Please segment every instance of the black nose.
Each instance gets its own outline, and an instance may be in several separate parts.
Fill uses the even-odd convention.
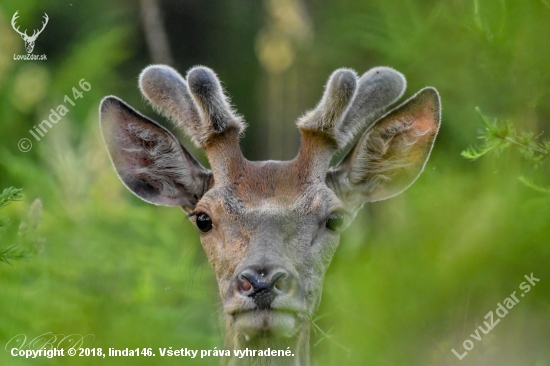
[[[249,267],[241,272],[237,277],[238,289],[242,295],[248,296],[252,298],[259,309],[268,309],[276,296],[285,294],[292,290],[294,282],[293,276],[287,271],[281,268],[276,268],[271,270],[263,268],[253,268]]]

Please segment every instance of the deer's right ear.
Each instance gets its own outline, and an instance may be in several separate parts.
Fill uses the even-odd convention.
[[[100,106],[100,122],[103,138],[107,146],[111,160],[120,178],[130,191],[147,202],[158,205],[181,206],[188,212],[192,210],[203,195],[210,187],[213,180],[211,171],[205,168],[193,158],[169,131],[155,122],[142,115],[117,97],[110,96],[103,99]]]
[[[386,199],[401,193],[415,181],[422,171],[428,159],[440,125],[441,108],[439,95],[434,88],[427,87],[382,117],[367,129],[363,135],[344,159],[327,173],[327,184],[339,197],[346,204],[351,207],[357,208],[364,203]]]

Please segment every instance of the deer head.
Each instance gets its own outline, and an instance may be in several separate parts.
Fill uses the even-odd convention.
[[[291,161],[247,161],[240,152],[239,139],[245,128],[243,120],[231,107],[214,72],[206,67],[193,67],[184,79],[171,67],[156,65],[145,69],[138,80],[141,92],[157,110],[183,129],[196,145],[205,150],[212,169],[205,168],[195,160],[169,131],[113,96],[106,97],[100,105],[100,122],[104,139],[114,166],[122,182],[138,197],[153,204],[182,207],[199,231],[202,245],[215,272],[222,300],[226,329],[226,346],[238,349],[246,347],[291,347],[295,357],[290,364],[303,365],[308,364],[309,318],[319,304],[324,276],[338,245],[340,232],[352,221],[358,210],[365,202],[381,200],[397,195],[414,182],[424,168],[439,128],[440,103],[437,91],[429,86],[373,122],[387,107],[401,97],[406,85],[405,78],[395,70],[385,67],[374,68],[359,77],[350,69],[338,69],[330,77],[320,104],[297,121],[302,139],[298,155]],[[334,153],[352,143],[362,129],[363,134],[340,163],[329,166]],[[267,364],[271,361],[264,359],[249,360],[250,364]]]
[[[16,20],[19,16],[17,10],[12,19],[11,24],[13,28],[16,32],[20,34],[25,43],[25,46],[27,53],[32,53],[36,40],[39,34],[43,31],[47,24],[49,19],[46,13],[44,15],[44,20],[45,20],[42,24],[42,28],[39,30],[34,30],[31,36],[26,35],[27,29],[23,32],[19,31],[19,26],[16,27]]]

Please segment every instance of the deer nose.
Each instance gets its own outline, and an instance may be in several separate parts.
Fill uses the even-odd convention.
[[[240,273],[237,277],[238,288],[241,294],[252,298],[259,309],[268,309],[276,296],[283,295],[289,293],[293,287],[295,280],[293,276],[287,271],[281,268],[277,268],[273,270],[268,270],[261,268],[247,268]]]

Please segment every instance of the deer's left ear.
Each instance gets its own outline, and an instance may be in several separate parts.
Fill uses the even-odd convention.
[[[423,89],[408,100],[388,113],[368,128],[360,139],[347,156],[338,164],[329,170],[326,181],[328,186],[335,192],[343,202],[351,207],[356,207],[364,203],[386,199],[401,193],[415,181],[422,171],[427,161],[440,125],[440,100],[436,89],[428,87]]]

